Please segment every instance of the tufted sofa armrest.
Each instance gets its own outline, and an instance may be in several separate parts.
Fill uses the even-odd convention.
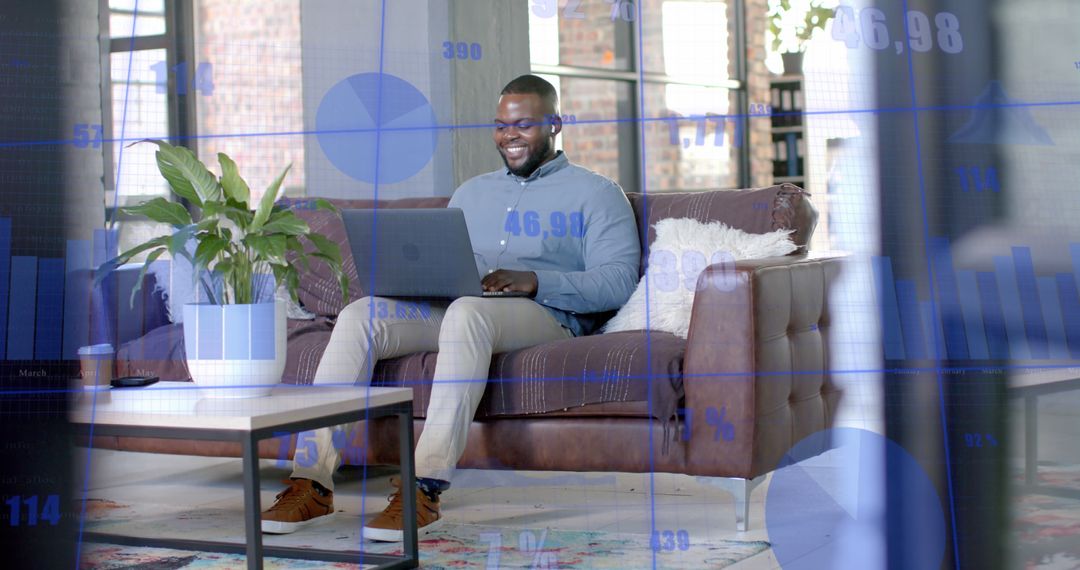
[[[828,292],[838,274],[845,255],[813,253],[739,262],[733,266],[711,265],[700,275],[692,313],[684,365],[685,407],[693,411],[687,453],[688,472],[697,475],[719,475],[752,478],[771,471],[794,443],[815,432],[832,426],[840,394],[829,375],[828,338],[830,319]],[[727,437],[718,437],[716,423],[722,412],[724,425],[730,422],[735,428]],[[714,408],[711,422],[707,421],[709,408]]]

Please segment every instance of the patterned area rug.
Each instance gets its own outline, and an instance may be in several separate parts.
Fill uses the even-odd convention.
[[[1013,524],[1017,555],[1025,570],[1080,570],[1080,500],[1033,493],[1019,495],[1015,503]],[[1040,466],[1038,476],[1040,484],[1080,491],[1080,467],[1050,467]]]
[[[588,531],[533,530],[499,531],[489,527],[449,524],[425,536],[421,543],[421,569],[442,570],[468,568],[550,570],[565,569],[627,570],[652,568],[652,553],[649,537]],[[120,546],[105,544],[84,544],[81,568],[85,570],[245,569],[245,556],[157,548]],[[658,552],[656,568],[676,570],[721,569],[768,549],[768,542],[717,541],[712,543],[692,543],[686,551]],[[321,562],[275,558],[266,558],[264,568],[271,569],[360,568],[358,564]],[[400,554],[400,546],[366,543],[367,551]],[[355,548],[355,544],[344,545],[339,541],[339,547]]]
[[[421,539],[421,568],[431,570],[472,568],[545,570],[566,569],[627,570],[652,568],[653,545],[649,536],[600,532],[541,529],[502,529],[486,526],[447,523]],[[138,536],[167,536],[244,543],[242,514],[232,509],[183,509],[161,505],[130,506],[96,499],[88,504],[86,530]],[[82,570],[246,569],[245,556],[156,548],[87,543],[82,546]],[[656,568],[676,570],[721,569],[768,549],[769,543],[761,541],[696,541],[689,537],[681,542],[659,544]],[[264,544],[338,550],[359,550],[361,546],[359,534],[360,518],[340,515],[336,520],[290,535],[264,537]],[[274,558],[266,558],[265,569],[359,568],[358,564],[319,562]],[[366,542],[362,544],[366,552],[400,554],[400,545]]]

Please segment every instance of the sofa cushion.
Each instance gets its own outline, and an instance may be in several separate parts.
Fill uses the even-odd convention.
[[[666,218],[654,224],[657,236],[650,248],[648,266],[629,299],[603,328],[605,332],[644,329],[669,332],[683,338],[687,337],[699,275],[709,265],[722,264],[730,280],[729,287],[734,287],[736,261],[785,256],[796,249],[789,236],[791,229],[758,234],[754,234],[730,227],[721,222],[704,223],[690,218]]]
[[[808,199],[809,193],[794,185],[786,183],[765,188],[740,190],[697,192],[666,192],[645,194],[627,193],[639,224],[639,232],[643,230],[647,233],[641,236],[643,264],[638,276],[644,273],[645,247],[655,239],[654,223],[667,218],[691,218],[706,223],[718,220],[731,227],[755,234],[760,234],[781,230],[792,230],[791,239],[801,250],[805,250],[816,226],[817,212]],[[643,228],[642,223],[647,205],[648,224]]]
[[[668,333],[634,331],[561,340],[494,356],[489,373],[490,380],[477,412],[477,417],[510,416],[560,411],[606,402],[645,402],[649,400],[650,370],[652,374],[653,416],[660,419],[671,418],[682,395],[682,363],[686,341]],[[409,386],[414,388],[415,414],[424,418],[438,353],[427,352],[380,362],[376,368],[374,381],[376,385]],[[648,415],[642,407],[642,416]]]
[[[686,341],[670,334],[658,332],[629,331],[556,341],[508,353],[497,354],[492,360],[488,387],[476,413],[478,418],[564,411],[605,402],[648,402],[651,370],[653,416],[662,419],[671,418],[682,396],[682,364]],[[182,325],[173,324],[158,328],[143,337],[122,346],[118,352],[118,374],[156,374],[164,380],[189,380],[184,358]],[[289,320],[288,325],[288,355],[283,382],[291,384],[310,384],[332,331],[332,324],[326,317],[311,321]],[[414,411],[417,417],[425,417],[437,356],[436,352],[424,352],[378,362],[372,384],[386,386],[407,386],[414,388]],[[647,415],[647,406],[640,406],[641,416]]]

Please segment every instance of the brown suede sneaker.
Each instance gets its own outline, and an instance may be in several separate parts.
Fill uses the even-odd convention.
[[[275,504],[262,513],[261,529],[263,533],[288,534],[314,523],[330,520],[334,516],[333,493],[328,491],[326,496],[321,495],[309,479],[288,479],[281,482],[290,486],[276,496]]]
[[[392,542],[402,542],[404,521],[402,489],[399,477],[391,477],[391,483],[397,490],[388,499],[390,503],[385,510],[363,526],[362,531],[362,538],[375,541]],[[440,500],[430,500],[426,495],[417,488],[417,512],[418,534],[424,534],[441,525],[442,521],[440,514]]]

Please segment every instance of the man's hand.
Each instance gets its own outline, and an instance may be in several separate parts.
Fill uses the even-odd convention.
[[[518,271],[499,269],[485,276],[482,280],[482,286],[485,291],[519,291],[528,293],[530,297],[535,296],[538,285],[536,274],[530,271]]]

